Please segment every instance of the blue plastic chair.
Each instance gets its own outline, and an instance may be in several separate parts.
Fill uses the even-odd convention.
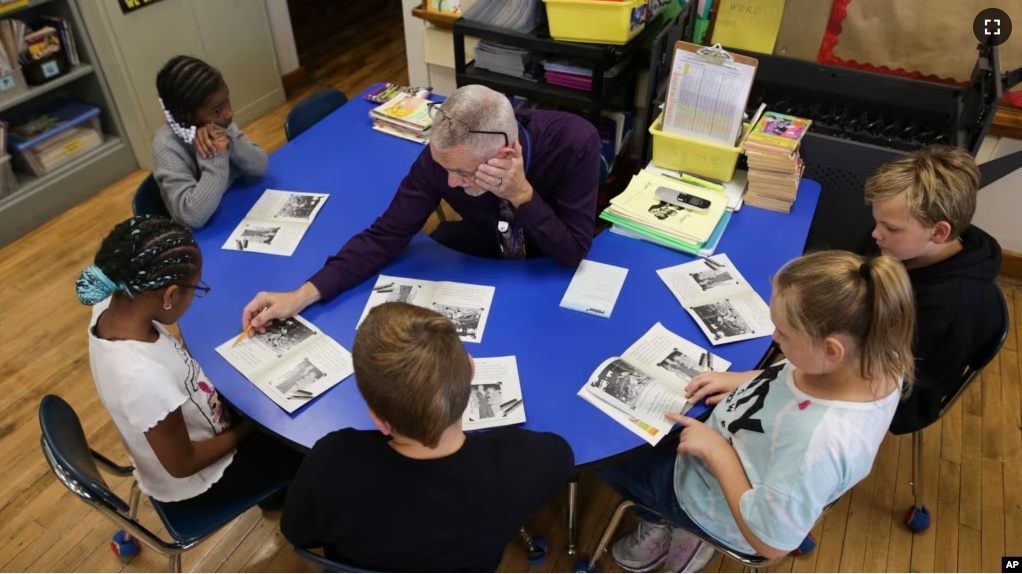
[[[296,547],[294,547],[294,552],[308,562],[317,572],[338,573],[366,573],[372,571],[360,569],[344,564],[330,560],[309,550]]]
[[[1005,343],[1010,326],[1008,306],[1003,294],[998,289],[1001,323],[998,331],[991,334],[991,338],[970,362],[962,375],[960,386],[953,396],[943,400],[938,419],[946,413],[964,393],[966,389],[977,377],[980,373],[998,354]],[[931,515],[929,510],[922,500],[923,486],[922,460],[923,446],[923,431],[913,432],[913,458],[912,479],[913,505],[906,513],[904,520],[909,529],[916,533],[925,531],[930,525]]]
[[[133,212],[135,216],[149,215],[163,217],[171,217],[167,209],[163,200],[159,186],[151,172],[150,174],[140,185],[136,191],[133,200]]]
[[[347,96],[342,92],[331,88],[316,93],[306,98],[295,106],[288,115],[285,122],[285,133],[287,140],[291,141],[339,108],[348,102]]]
[[[120,557],[131,557],[140,551],[137,541],[168,557],[170,572],[180,572],[180,555],[196,545],[262,500],[286,485],[275,485],[267,491],[217,507],[205,507],[199,512],[166,505],[151,499],[152,505],[174,541],[164,541],[137,521],[141,492],[133,480],[128,503],[110,489],[100,472],[100,468],[113,475],[124,477],[131,476],[134,468],[117,465],[102,455],[90,449],[78,417],[70,405],[57,395],[47,395],[42,399],[39,410],[39,419],[42,432],[41,447],[46,459],[57,478],[72,492],[109,520],[124,529],[114,535],[112,548]]]

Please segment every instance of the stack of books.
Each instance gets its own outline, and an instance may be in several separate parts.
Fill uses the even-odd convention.
[[[687,183],[643,169],[638,175],[634,176],[626,189],[612,200],[610,206],[600,214],[600,218],[613,223],[612,232],[688,253],[705,256],[712,254],[732,214],[727,208],[728,198],[725,193]],[[701,210],[682,207],[675,199],[679,193],[690,195],[708,201],[709,207]]]
[[[538,58],[529,50],[487,41],[480,41],[474,49],[476,68],[488,70],[497,73],[531,81],[538,81]]]
[[[748,162],[748,190],[744,202],[753,206],[788,214],[796,197],[804,166],[799,150],[800,143],[813,120],[766,111],[744,141],[743,146]]]
[[[541,62],[544,72],[544,78],[548,84],[555,85],[588,92],[592,90],[592,68],[576,65],[570,62],[561,60],[546,60]],[[617,77],[624,68],[626,61],[606,71],[604,75],[604,86]]]
[[[427,143],[432,125],[428,108],[429,100],[424,98],[406,93],[400,93],[392,99],[370,111],[370,117],[373,122],[373,129],[391,135],[419,143]]]
[[[63,48],[67,61],[70,66],[76,66],[80,64],[80,60],[77,49],[73,30],[69,21],[62,18],[51,16],[44,16],[39,19],[46,23],[51,27],[58,31],[60,38],[60,42]]]

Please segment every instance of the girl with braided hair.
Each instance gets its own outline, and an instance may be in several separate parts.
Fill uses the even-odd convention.
[[[220,72],[201,60],[187,56],[177,56],[168,61],[158,74],[156,83],[161,105],[167,120],[167,126],[158,129],[153,140],[153,174],[160,188],[165,205],[173,218],[191,227],[202,227],[215,212],[224,193],[237,178],[242,176],[261,177],[267,169],[268,159],[265,151],[246,137],[234,122],[229,90]]]
[[[195,298],[204,296],[210,289],[201,279],[202,255],[189,228],[168,218],[141,216],[119,223],[103,241],[92,266],[83,271],[76,283],[79,301],[94,308],[89,329],[90,363],[100,399],[112,417],[135,467],[134,476],[142,492],[161,502],[208,507],[222,501],[254,496],[290,480],[296,474],[302,456],[267,436],[256,432],[255,424],[231,412],[195,360],[164,326],[178,322]]]

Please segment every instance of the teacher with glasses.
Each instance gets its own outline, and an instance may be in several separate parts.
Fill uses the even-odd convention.
[[[316,301],[328,300],[373,276],[409,244],[443,199],[449,203],[463,220],[441,223],[431,237],[438,242],[460,252],[487,258],[518,259],[549,256],[566,266],[577,266],[590,250],[595,226],[601,143],[596,129],[584,118],[565,112],[526,110],[515,111],[506,96],[481,85],[470,85],[457,89],[444,103],[431,105],[432,128],[429,144],[412,166],[387,210],[372,226],[351,238],[318,272],[296,290],[285,293],[261,292],[244,308],[241,328],[262,331],[270,320],[294,316]]]

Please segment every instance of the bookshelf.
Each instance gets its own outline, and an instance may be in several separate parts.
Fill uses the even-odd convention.
[[[0,247],[4,246],[124,177],[137,169],[137,163],[129,145],[115,105],[82,18],[77,0],[30,0],[27,4],[4,9],[0,3],[0,18],[15,18],[30,22],[39,15],[54,16],[70,21],[81,63],[64,74],[38,86],[21,86],[9,93],[0,92],[0,117],[7,117],[22,110],[63,98],[80,101],[100,108],[104,143],[41,177],[37,177],[15,170],[18,187],[10,194],[0,198]]]
[[[604,73],[621,62],[635,62],[641,51],[641,47],[660,30],[657,25],[647,26],[645,30],[625,45],[594,44],[557,41],[549,37],[548,31],[543,26],[527,34],[469,21],[462,17],[453,23],[455,66],[457,85],[481,84],[506,94],[524,97],[535,103],[561,106],[589,113],[590,120],[597,126],[603,110],[612,108],[633,111],[637,65],[627,65],[623,73],[605,85]],[[465,36],[473,37],[529,50],[553,57],[570,58],[593,68],[592,91],[584,91],[548,84],[543,81],[535,82],[479,69],[466,63],[463,41]]]

